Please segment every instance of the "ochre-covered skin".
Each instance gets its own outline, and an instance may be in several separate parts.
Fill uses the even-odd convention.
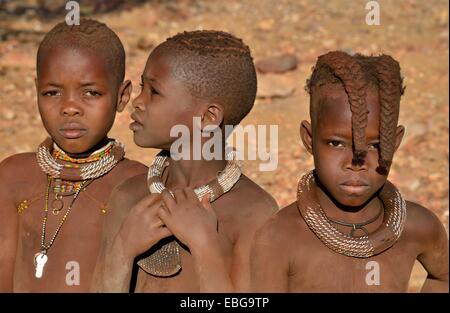
[[[311,121],[301,121],[300,136],[306,149],[314,158],[314,169],[318,179],[315,191],[319,204],[330,219],[354,223],[359,223],[373,219],[382,207],[378,192],[387,180],[392,158],[400,144],[405,130],[403,126],[397,126],[398,102],[402,89],[398,63],[389,57],[352,57],[342,52],[331,52],[319,58],[308,86],[311,96]],[[403,231],[398,240],[391,248],[383,251],[383,242],[371,237],[373,245],[378,246],[380,253],[368,258],[350,257],[333,251],[322,242],[308,226],[299,211],[297,201],[282,209],[257,232],[253,246],[251,267],[252,291],[277,292],[406,292],[414,263],[417,259],[429,273],[422,292],[448,292],[448,241],[446,232],[441,222],[432,212],[418,204],[406,201],[406,219]],[[383,213],[365,227],[370,234],[376,233],[383,222]],[[355,145],[366,151],[360,162],[355,162]],[[359,116],[353,107],[355,103],[362,103],[365,113]],[[351,228],[336,224],[332,225],[342,232],[350,235]],[[365,89],[361,91],[356,87],[364,85]],[[364,79],[366,82],[358,82],[353,79]],[[360,230],[355,236],[365,235]],[[360,75],[348,73],[354,70]],[[390,106],[387,115],[385,106]],[[357,92],[350,92],[354,88]]]

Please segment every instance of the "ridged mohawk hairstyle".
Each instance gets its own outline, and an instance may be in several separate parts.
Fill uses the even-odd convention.
[[[224,106],[225,110],[223,123],[235,126],[251,111],[255,100],[257,83],[255,68],[249,47],[240,39],[226,32],[209,30],[187,31],[169,38],[155,49],[163,50],[175,58],[173,68],[175,77],[181,79],[194,97],[216,102]]]

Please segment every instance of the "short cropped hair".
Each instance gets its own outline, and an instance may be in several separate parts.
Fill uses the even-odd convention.
[[[162,50],[173,56],[175,78],[182,80],[192,96],[221,104],[224,108],[224,123],[235,126],[249,113],[253,106],[256,95],[257,82],[255,68],[249,47],[240,39],[226,32],[209,30],[187,31],[169,38],[155,49]]]
[[[80,19],[80,25],[69,25],[64,22],[59,23],[46,34],[39,46],[37,54],[37,72],[39,72],[42,58],[44,54],[57,47],[66,47],[76,49],[87,49],[100,54],[106,61],[108,68],[114,76],[118,84],[122,83],[125,75],[125,53],[123,45],[118,37],[106,24],[90,19]]]

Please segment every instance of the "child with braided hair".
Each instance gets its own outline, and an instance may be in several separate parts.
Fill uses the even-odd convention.
[[[207,139],[203,135],[198,142],[189,139],[189,158],[176,159],[171,146],[178,138],[171,136],[172,126],[185,125],[192,137],[194,127],[200,127],[202,131],[213,128],[223,130],[226,125],[236,126],[251,110],[256,96],[256,74],[249,48],[239,39],[225,32],[204,30],[180,33],[160,44],[150,54],[142,76],[142,93],[132,102],[135,110],[132,114],[133,122],[130,126],[133,131],[136,144],[143,147],[157,148],[162,150],[150,167],[148,175],[137,176],[123,183],[110,199],[111,206],[124,209],[109,216],[106,222],[104,238],[104,250],[101,254],[95,276],[96,286],[93,290],[123,292],[133,291],[140,292],[186,292],[248,290],[250,282],[250,247],[254,232],[279,208],[271,196],[247,177],[241,174],[241,167],[233,151],[226,153],[223,139],[219,149],[223,158],[206,159],[203,153],[200,159],[193,157],[195,147],[202,149]],[[193,117],[199,118],[200,125],[194,125]],[[137,274],[133,276],[133,266]]]
[[[36,153],[24,153],[11,156],[0,163],[0,180],[5,183],[0,189],[0,291],[35,292],[85,292],[89,290],[92,276],[98,254],[104,218],[110,213],[107,201],[113,188],[127,178],[146,172],[146,166],[124,158],[124,146],[118,141],[108,138],[108,133],[113,124],[116,112],[121,112],[129,101],[131,90],[131,82],[125,79],[125,53],[121,42],[115,33],[104,24],[93,20],[81,19],[79,25],[70,26],[62,21],[46,34],[39,46],[37,57],[37,73],[36,84],[38,108],[45,128],[50,136],[38,148]]]
[[[388,55],[375,56],[349,55],[338,50],[320,56],[307,83],[307,90],[310,94],[310,122],[302,121],[300,128],[301,139],[308,152],[313,154],[315,169],[299,179],[297,201],[278,212],[258,231],[253,242],[251,268],[252,291],[299,292],[406,292],[412,268],[416,259],[424,266],[428,273],[422,292],[439,292],[448,291],[448,238],[443,225],[433,213],[420,205],[403,199],[398,190],[387,179],[394,154],[401,142],[405,129],[398,124],[400,98],[404,90],[398,62]]]

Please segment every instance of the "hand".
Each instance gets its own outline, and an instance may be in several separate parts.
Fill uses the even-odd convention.
[[[183,189],[175,189],[172,196],[169,191],[164,190],[162,194],[162,199],[166,209],[158,211],[158,215],[171,232],[183,243],[191,249],[208,243],[211,238],[217,234],[218,219],[212,207],[209,202],[209,195],[204,196],[201,203],[192,188],[185,188]]]
[[[119,239],[122,246],[122,251],[128,256],[132,258],[146,251],[162,239],[171,235],[171,233],[158,216],[160,210],[163,210],[162,206],[163,204],[160,194],[150,194],[139,201],[130,211],[123,223],[117,237]]]

